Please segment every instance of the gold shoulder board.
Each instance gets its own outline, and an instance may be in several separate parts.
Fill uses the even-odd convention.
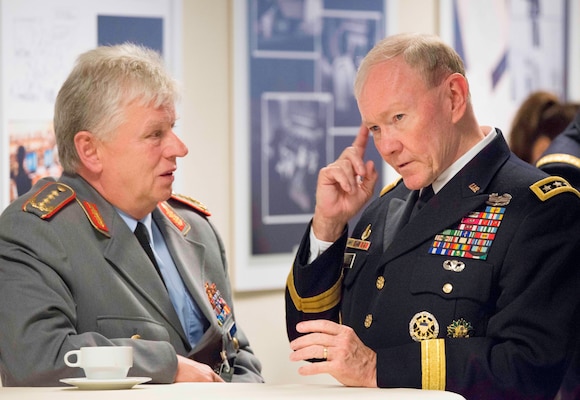
[[[387,193],[397,186],[401,180],[402,178],[401,176],[394,181],[388,184],[381,190],[380,195],[381,196],[385,195]]]
[[[569,184],[566,180],[560,177],[556,176],[550,176],[539,181],[530,186],[530,188],[536,195],[541,201],[545,201],[554,196],[561,193],[566,192],[571,192],[575,194],[580,198],[580,192]]]
[[[43,186],[23,204],[22,210],[36,215],[42,219],[49,219],[76,198],[76,194],[72,188],[64,184],[56,182],[50,182]]]
[[[183,195],[173,193],[175,194],[172,194],[171,198],[196,210],[207,216],[210,216],[211,214],[204,204],[190,197]]]

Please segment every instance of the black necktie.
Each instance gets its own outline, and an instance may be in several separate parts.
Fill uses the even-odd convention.
[[[149,239],[149,235],[146,228],[144,224],[140,222],[138,222],[136,227],[134,233],[138,240],[141,246],[145,251],[158,273],[163,282],[163,278],[151,247]]]
[[[434,196],[434,192],[431,184],[421,190],[420,194],[417,200],[411,213],[410,219],[412,219],[425,204]]]

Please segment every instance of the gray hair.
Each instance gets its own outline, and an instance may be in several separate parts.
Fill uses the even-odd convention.
[[[80,131],[88,131],[102,140],[108,140],[125,118],[124,111],[129,103],[136,101],[143,105],[150,105],[154,107],[174,107],[179,95],[177,83],[165,69],[161,56],[153,50],[134,44],[126,43],[121,45],[97,47],[80,55],[72,71],[61,88],[56,99],[54,115],[54,127],[60,161],[65,173],[75,173],[79,162],[74,142],[75,135]]]
[[[453,48],[444,43],[438,36],[419,33],[402,33],[387,37],[378,42],[367,54],[360,64],[354,84],[354,94],[358,99],[371,67],[401,55],[407,64],[413,68],[418,70],[426,83],[430,88],[438,85],[448,76],[454,73],[459,73],[465,77],[465,71],[463,61]]]

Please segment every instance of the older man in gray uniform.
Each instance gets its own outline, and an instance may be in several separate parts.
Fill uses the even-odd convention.
[[[248,341],[235,323],[223,244],[208,219],[209,213],[198,201],[171,193],[177,158],[187,155],[187,148],[174,132],[177,85],[167,74],[157,53],[141,47],[127,44],[119,46],[100,47],[83,54],[58,94],[54,122],[59,153],[64,173],[58,180],[48,179],[41,181],[7,208],[0,218],[0,373],[5,386],[58,385],[61,378],[82,376],[82,370],[68,368],[62,358],[67,351],[85,346],[133,346],[134,364],[128,375],[152,377],[152,382],[167,383],[183,381],[239,381],[262,382],[261,365],[250,349]]]

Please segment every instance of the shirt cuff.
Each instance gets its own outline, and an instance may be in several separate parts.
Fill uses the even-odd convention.
[[[319,240],[315,235],[312,228],[310,228],[310,234],[309,232],[310,242],[310,251],[308,260],[308,264],[310,264],[317,258],[333,244],[333,242],[330,242]]]

